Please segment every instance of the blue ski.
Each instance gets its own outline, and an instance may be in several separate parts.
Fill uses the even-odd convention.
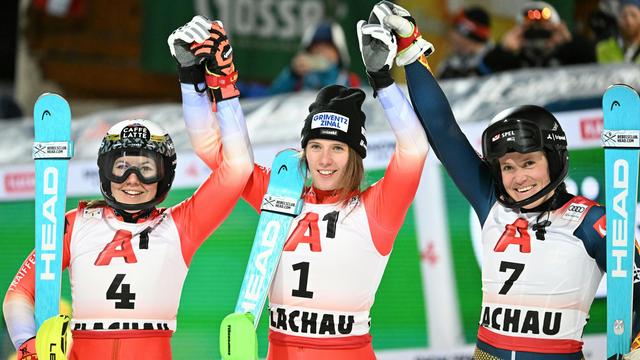
[[[58,95],[49,93],[45,93],[39,97],[34,106],[34,132],[33,157],[35,161],[35,255],[36,259],[35,264],[36,273],[35,286],[35,313],[36,325],[38,329],[44,321],[58,314],[61,289],[61,285],[63,234],[65,223],[65,211],[68,161],[73,156],[73,144],[71,140],[71,117],[69,105],[65,99]]]
[[[243,360],[252,359],[257,356],[257,345],[255,333],[271,283],[272,278],[275,273],[292,221],[301,211],[303,203],[301,199],[306,175],[306,167],[302,166],[298,152],[292,149],[288,149],[277,153],[272,165],[269,185],[261,206],[261,213],[252,248],[234,313],[226,317],[221,324],[220,349],[223,359],[228,360]]]
[[[625,85],[613,85],[607,89],[603,97],[604,128],[601,136],[604,148],[605,156],[607,251],[607,359],[622,359],[622,355],[630,351],[632,331],[632,305],[634,262],[634,238],[635,216],[638,182],[638,172],[640,148],[640,98],[634,89]]]

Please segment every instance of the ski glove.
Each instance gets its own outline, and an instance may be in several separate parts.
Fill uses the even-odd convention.
[[[197,15],[188,23],[173,31],[169,36],[167,40],[172,57],[177,61],[180,82],[197,85],[205,82],[204,77],[204,69],[203,58],[198,58],[191,50],[192,43],[203,43],[209,36],[209,30],[211,26],[211,22],[203,16]],[[206,89],[195,89],[201,92]]]
[[[238,75],[233,62],[233,50],[221,22],[216,21],[211,24],[210,34],[210,38],[201,43],[193,44],[191,50],[199,57],[205,57],[205,77],[206,83],[211,92],[214,111],[216,102],[233,98],[238,97],[240,93],[236,86]]]
[[[387,87],[393,83],[393,79],[391,78],[390,71],[397,50],[397,46],[395,38],[393,34],[379,22],[376,23],[376,15],[372,12],[369,18],[369,23],[361,19],[357,24],[357,34],[360,52],[365,65],[369,82],[374,90],[374,97],[376,93],[375,90]]]
[[[17,355],[16,360],[37,360],[38,358],[36,352],[36,338],[32,337],[24,342],[17,350]]]
[[[66,354],[68,350],[70,317],[66,315],[58,315],[49,318],[43,322],[37,332],[36,337],[35,346],[39,359],[48,359],[65,360],[67,359]]]
[[[197,89],[197,84],[206,82],[212,102],[213,111],[216,111],[216,102],[240,96],[236,84],[238,74],[233,63],[233,51],[221,21],[211,21],[202,16],[195,16],[190,22],[173,32],[169,37],[168,42],[173,55],[179,65],[180,81],[194,84],[196,91],[202,92],[207,89]]]
[[[433,45],[429,42],[422,38],[415,21],[407,10],[399,6],[388,1],[382,1],[374,6],[380,8],[379,13],[387,13],[383,20],[383,24],[395,32],[397,36],[398,47],[396,59],[397,66],[404,66],[414,62],[423,56],[429,56],[434,50]]]
[[[623,356],[623,360],[640,360],[640,333],[633,341],[631,345],[631,351]]]

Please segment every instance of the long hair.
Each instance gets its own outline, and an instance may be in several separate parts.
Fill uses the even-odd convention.
[[[362,157],[354,150],[350,147],[348,147],[348,159],[345,168],[344,168],[340,179],[337,184],[336,192],[339,196],[337,201],[344,204],[352,197],[360,194],[361,190],[361,186],[364,178],[364,169]],[[306,162],[306,151],[303,149],[301,153],[301,161]]]

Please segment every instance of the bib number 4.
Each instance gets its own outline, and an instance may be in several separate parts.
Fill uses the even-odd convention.
[[[106,293],[106,300],[116,300],[115,305],[115,309],[134,309],[135,305],[134,301],[136,297],[135,293],[131,292],[130,284],[122,283],[126,275],[124,274],[117,274],[114,278]]]

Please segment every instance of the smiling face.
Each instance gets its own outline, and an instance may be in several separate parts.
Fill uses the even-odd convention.
[[[503,185],[506,191],[511,198],[516,201],[522,201],[537,193],[550,183],[550,179],[548,162],[543,151],[535,151],[537,152],[526,153],[510,152],[499,158],[499,163]],[[525,209],[531,209],[541,204],[552,196],[555,191],[551,191],[540,199],[528,205],[524,206]]]
[[[123,182],[119,183],[111,181],[111,192],[116,201],[123,204],[139,204],[148,202],[154,199],[157,192],[158,183],[146,184],[142,183],[135,173],[131,173]],[[136,167],[143,176],[151,178],[156,175],[158,170],[155,163],[144,156],[127,156],[116,159],[113,164],[112,173],[117,176],[123,175],[130,167]]]
[[[320,190],[337,190],[344,175],[349,156],[349,149],[346,143],[338,141],[323,139],[311,139],[307,144],[305,148],[305,154],[314,187]]]

